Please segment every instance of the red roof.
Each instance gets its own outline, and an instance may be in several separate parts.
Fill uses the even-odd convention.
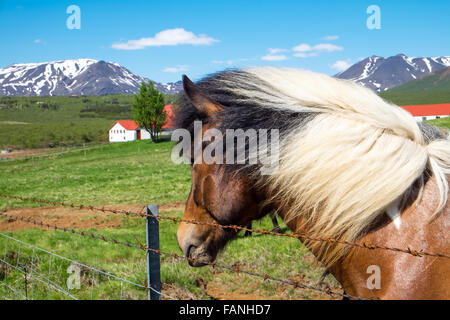
[[[167,115],[165,125],[161,128],[166,129],[171,129],[175,128],[174,118],[173,109],[172,111],[173,105],[167,105],[163,108]]]
[[[135,130],[139,128],[139,126],[132,120],[119,120],[115,122],[118,123],[125,129],[128,130]]]
[[[400,106],[404,109],[409,112],[414,116],[429,116],[450,115],[450,103],[445,103],[447,104],[442,104],[420,105],[414,105]]]
[[[164,111],[167,113],[166,124],[161,128],[166,129],[171,129],[175,128],[175,125],[173,120],[174,116],[172,108],[174,106],[170,105],[166,105],[165,107],[164,105]],[[135,130],[139,128],[139,126],[133,121],[135,120],[118,120],[108,129],[110,130],[115,124],[119,123],[124,129],[129,130]]]

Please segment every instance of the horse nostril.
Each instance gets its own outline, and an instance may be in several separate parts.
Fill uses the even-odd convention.
[[[194,245],[189,245],[189,246],[186,252],[186,257],[189,258],[190,258],[191,251],[194,247]]]

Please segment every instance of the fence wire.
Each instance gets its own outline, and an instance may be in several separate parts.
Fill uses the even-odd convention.
[[[184,222],[184,223],[210,226],[216,228],[229,229],[233,229],[237,231],[246,231],[275,236],[295,238],[301,240],[324,242],[331,244],[340,244],[357,248],[371,250],[384,250],[408,254],[417,257],[428,256],[433,257],[450,259],[450,255],[445,253],[434,253],[411,248],[405,248],[390,247],[382,245],[364,242],[363,243],[347,241],[334,238],[328,238],[312,237],[304,233],[280,233],[262,229],[253,229],[237,225],[221,225],[217,223],[198,221],[191,219],[186,219],[164,216],[156,216],[157,219],[162,220],[169,220],[178,223]],[[62,202],[16,196],[0,193],[0,197],[25,201],[48,204],[47,205],[68,207],[80,210],[84,209],[93,211],[106,212],[116,214],[122,214],[130,216],[135,216],[144,217],[148,216],[146,213],[123,210],[118,209],[100,208],[89,205],[80,205]]]
[[[319,241],[324,241],[333,244],[342,244],[355,247],[372,250],[378,249],[383,250],[388,250],[402,253],[406,253],[417,257],[430,256],[440,258],[450,258],[450,255],[438,253],[432,253],[421,250],[408,249],[397,248],[367,243],[350,242],[332,238],[317,238],[311,237],[305,234],[293,233],[279,233],[263,229],[253,229],[235,225],[222,225],[215,223],[206,222],[163,216],[155,216],[140,212],[139,213],[125,210],[102,208],[86,205],[78,205],[61,202],[15,196],[0,193],[0,197],[48,204],[54,206],[59,206],[68,207],[80,210],[86,209],[88,210],[106,212],[117,214],[124,214],[129,216],[146,217],[150,216],[159,220],[168,220],[178,223],[182,222],[192,224],[206,225],[217,228],[232,229],[239,231],[247,231],[269,235],[294,238],[302,240]],[[296,288],[308,289],[322,292],[333,296],[337,296],[357,300],[367,300],[365,299],[334,291],[329,288],[322,288],[295,281],[274,277],[268,274],[262,274],[246,270],[240,268],[240,262],[230,267],[212,262],[208,264],[214,268],[219,268],[238,273],[245,274],[263,279],[264,281],[269,280],[290,285]],[[14,220],[20,220],[40,226],[73,233],[79,235],[139,249],[156,252],[160,255],[167,255],[176,258],[182,258],[195,263],[195,259],[174,253],[165,252],[149,248],[141,244],[138,245],[112,239],[101,236],[72,229],[55,226],[25,218],[9,215],[4,212],[0,212],[0,214]],[[160,293],[168,298],[173,298]]]
[[[79,262],[38,247],[0,232],[0,247],[3,251],[3,257],[0,257],[0,262],[2,266],[0,273],[0,284],[3,288],[2,298],[7,299],[13,294],[12,298],[17,298],[30,300],[47,298],[48,299],[93,299],[100,296],[95,290],[100,287],[107,292],[107,296],[116,299],[128,299],[134,296],[147,297],[148,291],[154,289]],[[164,293],[157,292],[168,299],[176,299]],[[72,281],[70,286],[68,281]]]
[[[214,268],[218,268],[237,273],[245,274],[262,279],[264,281],[269,280],[290,285],[295,288],[308,289],[325,293],[331,296],[338,296],[356,300],[364,300],[363,298],[357,297],[334,291],[328,288],[322,288],[295,281],[273,277],[269,274],[262,274],[240,268],[241,264],[237,262],[232,266],[228,266],[212,262],[208,264]],[[167,252],[150,248],[142,244],[137,245],[124,242],[89,233],[83,232],[68,228],[64,228],[35,221],[27,218],[17,217],[0,212],[0,215],[5,216],[13,220],[19,220],[43,227],[47,227],[51,229],[59,230],[72,233],[89,238],[111,242],[117,244],[121,244],[130,247],[147,251],[155,252],[159,255],[169,256],[176,259],[183,259],[195,263],[196,259],[175,253]],[[147,288],[156,292],[169,299],[176,299],[149,287],[138,285]],[[157,217],[152,215],[151,217],[155,218]]]

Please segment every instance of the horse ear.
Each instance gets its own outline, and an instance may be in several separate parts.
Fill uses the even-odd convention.
[[[184,91],[186,95],[194,106],[201,112],[208,116],[223,109],[223,108],[213,101],[197,86],[184,74],[182,78],[183,80],[183,85]]]

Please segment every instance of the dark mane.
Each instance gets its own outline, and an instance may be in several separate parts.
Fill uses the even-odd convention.
[[[180,106],[175,116],[177,127],[190,130],[192,140],[194,136],[194,121],[199,120],[205,125],[210,121],[218,121],[219,125],[215,127],[224,134],[224,142],[227,129],[241,129],[245,132],[249,129],[267,129],[267,144],[270,145],[271,137],[270,129],[278,129],[280,142],[286,134],[296,128],[302,127],[318,113],[298,112],[277,107],[269,99],[265,100],[261,97],[268,96],[273,97],[278,93],[271,85],[244,71],[238,70],[227,70],[210,75],[197,82],[196,85],[211,99],[224,109],[218,112],[213,119],[207,117],[196,109],[184,93],[180,100]],[[247,174],[254,173],[262,166],[259,162],[255,165],[243,164],[229,164],[223,165],[228,172],[237,173],[243,170]],[[245,92],[264,93],[256,97],[251,97],[240,95],[240,89]],[[245,157],[249,157],[249,139],[245,139]],[[237,151],[235,147],[235,160],[237,156]],[[281,94],[278,100],[283,101]],[[225,142],[224,144],[224,155],[225,153]]]
[[[219,128],[223,132],[227,129],[274,129],[280,130],[280,136],[292,128],[302,124],[302,122],[311,120],[314,116],[312,113],[298,112],[274,107],[270,102],[259,98],[244,96],[237,94],[239,89],[243,89],[258,92],[263,92],[267,95],[273,95],[274,90],[271,85],[246,72],[241,70],[232,69],[210,75],[197,82],[196,85],[210,98],[222,107],[223,111],[218,114],[221,124]],[[190,130],[195,120],[200,120],[204,123],[208,123],[208,118],[196,109],[189,100],[183,93],[175,120],[178,127]]]

